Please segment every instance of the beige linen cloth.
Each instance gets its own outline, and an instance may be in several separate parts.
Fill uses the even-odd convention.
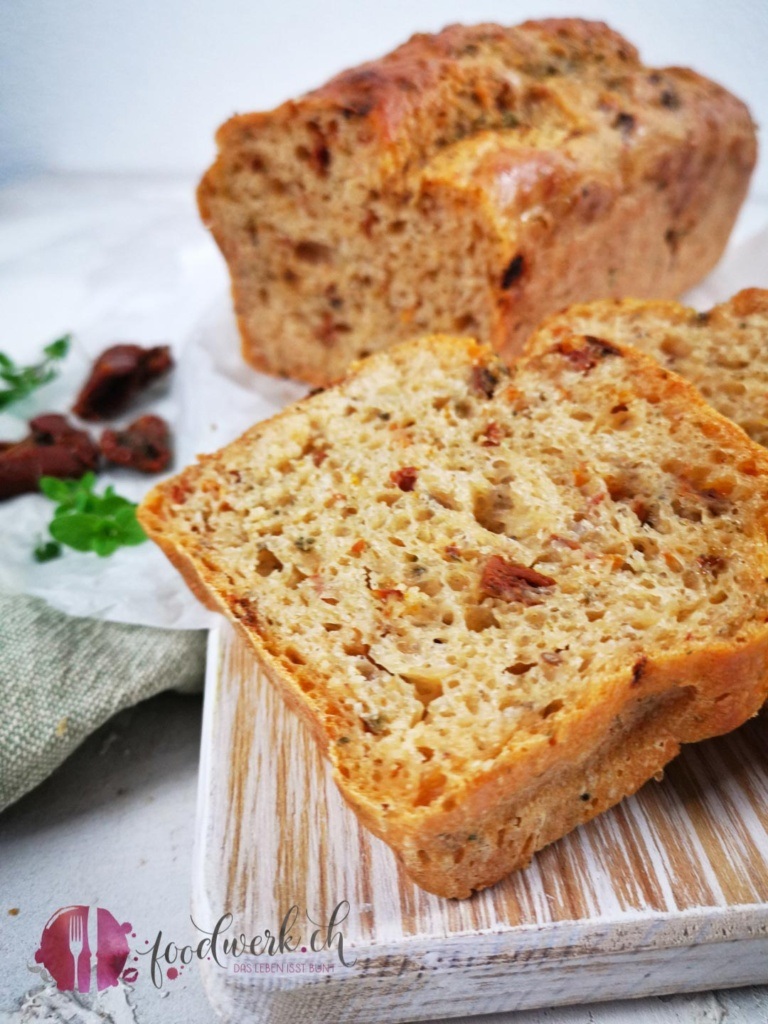
[[[54,610],[38,598],[4,594],[0,596],[0,810],[14,802],[48,776],[88,735],[119,711],[169,688],[192,691],[201,687],[204,673],[206,632],[167,630],[74,618]]]

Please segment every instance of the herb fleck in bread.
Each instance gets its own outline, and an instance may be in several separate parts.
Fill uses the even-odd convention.
[[[548,346],[562,330],[566,335],[575,332],[599,336],[606,339],[633,345],[692,382],[715,408],[738,424],[758,443],[768,447],[768,291],[752,287],[707,312],[698,312],[674,302],[626,300],[609,300],[574,306],[547,321],[537,333],[536,347]]]
[[[395,341],[435,331],[469,334],[491,343],[506,358],[513,357],[540,319],[572,302],[615,296],[671,298],[701,278],[718,259],[744,195],[756,155],[755,132],[747,107],[719,86],[685,68],[648,69],[630,43],[601,23],[567,19],[530,22],[511,29],[493,25],[453,26],[435,35],[419,35],[381,59],[343,73],[318,90],[269,112],[236,116],[218,131],[219,156],[199,187],[199,208],[228,262],[245,358],[258,368],[324,385],[340,377],[350,361]]]
[[[232,620],[290,704],[304,716],[331,761],[336,782],[365,824],[393,848],[416,883],[443,896],[465,897],[527,863],[533,852],[638,789],[687,743],[732,729],[758,710],[768,691],[768,453],[708,405],[693,387],[634,349],[593,337],[565,333],[508,372],[486,346],[441,335],[394,347],[356,365],[342,384],[302,401],[154,490],[139,508],[140,521],[202,597]]]

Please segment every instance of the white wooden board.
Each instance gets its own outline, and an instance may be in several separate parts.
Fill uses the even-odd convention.
[[[685,749],[661,783],[650,783],[631,799],[538,854],[529,868],[466,901],[447,901],[418,889],[403,876],[391,851],[361,827],[340,796],[308,732],[258,670],[250,652],[226,626],[211,636],[202,755],[194,894],[194,920],[212,924],[225,912],[234,917],[226,936],[274,933],[292,905],[301,915],[294,931],[306,943],[311,929],[303,915],[325,923],[340,900],[349,902],[349,915],[341,927],[347,969],[334,951],[227,957],[203,963],[206,988],[215,1010],[228,1022],[398,1022],[768,982],[768,716],[764,713],[730,736]]]

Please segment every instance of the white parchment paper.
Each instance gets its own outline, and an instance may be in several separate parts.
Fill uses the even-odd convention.
[[[212,625],[216,618],[193,598],[176,572],[151,541],[134,548],[123,548],[106,558],[65,550],[61,558],[39,565],[30,556],[37,537],[45,537],[54,505],[42,496],[30,495],[0,503],[0,535],[3,539],[0,567],[0,590],[30,593],[69,613],[109,620],[174,628],[198,628]],[[174,346],[178,363],[166,386],[152,392],[121,421],[151,410],[170,421],[175,439],[174,471],[195,460],[196,454],[212,451],[229,442],[255,422],[268,417],[306,392],[306,386],[274,379],[250,370],[243,362],[227,295],[222,297],[180,346]],[[55,405],[65,410],[90,364],[79,346],[67,361],[67,372],[34,400],[29,416]],[[120,494],[137,502],[161,476],[150,477],[118,469],[98,475],[97,492],[111,482]]]
[[[147,224],[155,239],[154,258],[130,249],[134,243],[124,221],[141,197],[132,196],[122,207],[119,236],[130,252],[117,253],[117,265],[99,282],[86,272],[87,290],[82,296],[83,267],[71,259],[71,242],[63,244],[70,261],[54,279],[58,304],[76,309],[76,298],[90,295],[96,314],[77,333],[77,342],[60,379],[0,418],[0,438],[21,437],[27,419],[44,411],[67,411],[92,359],[107,343],[122,340],[171,342],[178,365],[164,391],[151,394],[135,410],[135,415],[150,410],[169,419],[176,439],[174,472],[193,460],[197,454],[219,449],[251,425],[306,393],[305,386],[275,379],[250,370],[242,360],[221,260],[199,227],[186,193],[176,193],[165,217]],[[120,550],[107,559],[66,550],[62,558],[39,566],[30,555],[38,536],[44,536],[54,506],[45,498],[32,494],[0,503],[0,590],[41,596],[56,608],[77,615],[172,628],[198,628],[212,625],[217,617],[198,604],[174,569],[151,543]],[[717,269],[685,298],[694,307],[704,309],[747,286],[768,287],[768,201],[753,199],[746,204],[726,254]],[[121,470],[100,475],[99,486],[113,483],[121,494],[138,501],[157,479]],[[67,325],[59,320],[32,345],[28,305],[16,317],[24,315],[26,351],[0,345],[16,357],[32,356]],[[31,297],[35,278],[42,270],[34,264],[23,272],[22,286]],[[183,317],[173,310],[173,299],[183,305]],[[158,237],[166,249],[162,259],[157,256]],[[151,206],[157,197],[144,196],[144,207]],[[0,315],[7,312],[0,297]],[[113,281],[120,267],[123,277]]]

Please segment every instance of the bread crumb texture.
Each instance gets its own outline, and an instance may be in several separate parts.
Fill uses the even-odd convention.
[[[514,356],[540,319],[575,301],[624,296],[672,298],[701,278],[718,259],[741,204],[756,157],[755,129],[746,106],[718,85],[684,68],[646,68],[632,44],[600,22],[555,18],[514,27],[454,25],[435,35],[418,35],[383,58],[342,73],[317,90],[266,113],[239,115],[218,132],[219,155],[198,188],[200,211],[228,262],[245,357],[258,368],[324,385],[339,378],[352,360],[396,341],[435,331],[467,334],[492,344],[505,358]]]
[[[673,302],[644,302],[631,299],[595,302],[572,307],[551,319],[538,334],[538,344],[546,346],[561,329],[567,333],[577,331],[633,345],[655,358],[663,365],[688,379],[716,409],[738,424],[758,443],[768,447],[768,291],[750,287],[709,311],[699,312]]]
[[[636,789],[678,752],[679,744],[731,729],[756,712],[766,695],[768,454],[707,405],[693,387],[628,345],[559,327],[510,372],[486,346],[440,335],[397,346],[356,365],[342,384],[302,401],[153,491],[140,508],[140,520],[199,591],[233,620],[328,752],[339,787],[366,824],[393,847],[414,880],[443,896],[465,896],[529,861],[532,852]]]

